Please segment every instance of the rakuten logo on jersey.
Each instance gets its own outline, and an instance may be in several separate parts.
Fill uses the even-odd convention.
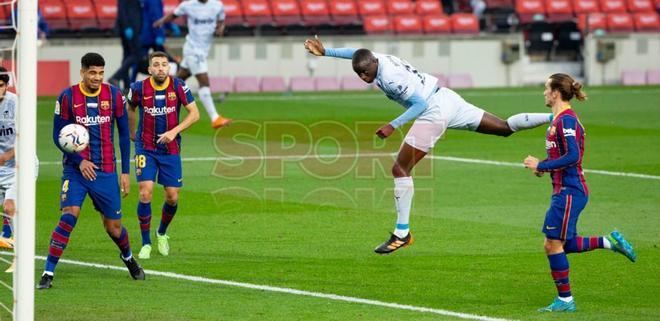
[[[557,147],[556,143],[553,141],[546,140],[546,149],[550,149],[555,148]]]
[[[112,117],[108,116],[102,116],[98,115],[93,117],[88,115],[84,117],[78,116],[76,116],[76,122],[80,124],[82,124],[86,126],[96,126],[101,124],[110,122]]]
[[[166,107],[146,107],[144,108],[145,112],[153,116],[157,116],[164,115],[175,112],[176,111],[176,107],[170,107],[164,106]]]

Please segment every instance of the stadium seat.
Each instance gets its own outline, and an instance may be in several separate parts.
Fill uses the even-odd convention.
[[[44,19],[52,30],[59,30],[68,29],[69,26],[66,14],[66,8],[62,2],[58,0],[43,0],[39,2],[39,6],[41,10]]]
[[[573,11],[572,0],[546,0],[546,7],[547,17],[549,22],[554,22],[569,21],[574,18]]]
[[[350,76],[342,76],[340,82],[341,91],[342,90],[366,90],[370,88],[370,85],[363,81],[358,77],[356,75],[352,75]]]
[[[296,24],[301,22],[300,9],[296,0],[272,0],[271,3],[272,10],[274,22],[278,25],[289,25]]]
[[[116,22],[117,12],[117,0],[94,0],[94,6],[96,10],[96,15],[98,19],[99,25],[99,29],[104,30],[113,30],[115,26]]]
[[[330,2],[330,13],[332,20],[335,24],[342,25],[351,24],[360,22],[360,19],[358,17],[358,11],[357,6],[354,0],[334,0]]]
[[[265,76],[261,78],[260,87],[261,92],[283,92],[287,91],[284,78],[280,76]]]
[[[658,14],[654,12],[643,12],[641,13],[637,13],[633,14],[634,26],[635,24],[635,30],[640,31],[660,31],[660,18]]]
[[[243,17],[243,11],[242,13],[241,3],[237,0],[223,0],[222,2],[224,6],[225,14],[225,24],[228,26],[235,26],[242,25],[245,21]]]
[[[418,15],[411,14],[409,15],[399,15],[394,17],[393,21],[393,25],[394,29],[397,34],[422,34],[422,23]]]
[[[255,26],[267,24],[271,24],[273,22],[272,13],[271,9],[267,0],[245,0],[241,2],[244,16],[246,24],[251,26]]]
[[[12,25],[11,24],[10,7],[8,6],[2,5],[4,6],[0,6],[0,24],[2,24],[4,26]]]
[[[371,16],[364,17],[364,29],[367,34],[378,34],[387,33],[392,31],[392,24],[391,20],[388,16],[384,15],[377,15]]]
[[[649,85],[660,85],[660,69],[656,70],[648,70],[646,73],[646,83]]]
[[[224,93],[233,92],[233,85],[232,81],[230,77],[218,76],[214,76],[216,77],[209,77],[210,87],[211,92],[216,93]]]
[[[386,13],[385,6],[383,0],[357,0],[358,10],[359,14],[364,18],[368,16],[384,15]]]
[[[250,93],[259,92],[259,82],[257,77],[251,76],[238,76],[234,78],[234,92],[241,93]]]
[[[329,24],[331,21],[330,17],[330,13],[328,3],[324,0],[301,0],[300,2],[303,20],[306,25],[316,25]]]
[[[603,30],[607,29],[607,18],[605,14],[601,13],[592,13],[590,14],[580,14],[578,17],[578,26],[580,30],[584,33],[589,33],[596,30]]]
[[[415,10],[415,4],[410,0],[388,0],[386,5],[387,13],[391,15],[398,15],[413,14]]]
[[[449,17],[443,14],[437,14],[433,15],[427,15],[423,17],[423,29],[426,34],[442,34],[451,33],[451,21]]]
[[[341,88],[340,84],[337,78],[332,76],[320,76],[314,78],[314,87],[316,91],[339,91]]]
[[[470,34],[479,33],[479,22],[477,18],[474,14],[464,13],[456,13],[450,16],[451,21],[452,31],[453,33],[457,33]]]
[[[628,10],[633,13],[638,12],[655,12],[655,8],[654,4],[652,0],[628,0],[627,2],[628,6]]]
[[[543,0],[516,0],[516,11],[522,24],[526,24],[534,21],[543,20],[545,12],[545,8]]]
[[[579,15],[580,14],[596,13],[600,12],[600,8],[599,5],[598,0],[575,0],[574,3],[574,12]]]
[[[294,92],[313,91],[315,90],[315,86],[314,81],[312,77],[304,76],[293,76],[290,80],[290,90]]]
[[[95,12],[95,8],[90,0],[66,0],[65,3],[67,10],[67,17],[69,21],[69,25],[72,30],[98,29],[98,23]]]
[[[485,3],[486,1],[487,8],[512,8],[514,7],[513,0],[486,0]]]
[[[173,12],[180,3],[182,1],[176,0],[163,0],[163,12],[166,16],[167,15]],[[172,22],[176,24],[176,25],[181,26],[186,26],[186,21],[184,17],[179,17]]]
[[[434,15],[443,14],[443,9],[441,5],[440,1],[434,0],[417,0],[415,4],[416,7],[415,12],[419,15]]]
[[[627,8],[626,5],[625,0],[600,0],[600,3],[601,11],[605,13],[623,13],[627,12]]]
[[[633,31],[634,27],[633,19],[631,15],[627,13],[611,13],[607,15],[607,23],[608,31],[613,32],[629,32]]]
[[[638,70],[626,70],[628,71],[623,71],[621,74],[621,83],[624,85],[629,86],[642,85],[646,85],[646,75],[644,71]]]
[[[449,89],[450,88],[471,88],[474,86],[472,78],[470,74],[450,74],[447,79]]]

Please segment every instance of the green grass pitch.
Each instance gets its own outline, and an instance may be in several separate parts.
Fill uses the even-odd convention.
[[[543,252],[541,227],[551,191],[549,177],[537,178],[521,167],[424,159],[415,177],[416,195],[410,221],[416,244],[385,257],[374,254],[372,249],[386,239],[395,222],[389,167],[402,138],[401,131],[382,143],[373,137],[376,128],[397,116],[403,109],[376,92],[297,95],[232,95],[219,109],[239,122],[214,134],[203,111],[201,121],[183,135],[183,157],[196,159],[184,162],[184,182],[178,212],[169,230],[172,255],[163,258],[154,251],[151,260],[140,262],[145,269],[332,294],[515,320],[660,320],[660,192],[660,88],[588,87],[589,101],[573,104],[588,132],[584,168],[604,171],[653,175],[655,179],[586,173],[592,195],[577,227],[582,235],[600,235],[618,228],[639,252],[637,264],[606,250],[570,255],[571,283],[579,312],[573,315],[541,315],[536,309],[551,302],[556,293]],[[77,266],[61,262],[57,269],[53,289],[36,292],[36,320],[460,320],[456,317],[190,281],[148,275],[145,283],[132,281],[127,272]],[[502,138],[451,129],[433,150],[433,155],[519,163],[529,154],[544,157],[544,127]],[[40,98],[38,108],[38,155],[42,162],[37,188],[37,255],[46,255],[49,238],[59,216],[60,156],[51,139],[54,98]],[[99,216],[88,199],[62,259],[121,266],[116,247],[104,232]],[[518,112],[545,112],[541,88],[460,90],[465,99],[503,118]],[[139,228],[136,212],[137,184],[132,185],[130,195],[123,201],[124,223],[129,231],[134,253],[140,249]],[[154,190],[152,231],[158,226],[163,196],[160,188]],[[295,156],[315,154],[330,155],[338,153],[348,155],[337,160],[329,156],[304,160]],[[243,164],[231,158],[238,155],[251,156]],[[35,277],[37,281],[45,263],[39,260]],[[12,296],[5,290],[0,299],[8,304]],[[11,276],[3,274],[0,279],[9,283]]]

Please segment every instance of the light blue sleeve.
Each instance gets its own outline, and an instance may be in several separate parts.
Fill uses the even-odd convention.
[[[325,48],[325,56],[332,57],[347,59],[352,59],[353,55],[358,49],[354,48]]]
[[[394,128],[398,128],[408,122],[416,118],[427,108],[428,104],[424,99],[417,95],[413,95],[408,101],[413,104],[402,114],[397,118],[390,123]]]

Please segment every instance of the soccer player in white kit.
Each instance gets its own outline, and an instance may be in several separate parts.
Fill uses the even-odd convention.
[[[9,84],[9,74],[5,68],[0,67],[0,202],[3,206],[3,232],[0,238],[0,247],[9,248],[13,248],[13,242],[11,224],[11,219],[15,213],[15,202],[16,198],[15,181],[15,151],[14,149],[16,134],[15,114],[17,102],[17,96],[13,93],[6,91]]]
[[[197,80],[199,85],[198,95],[212,122],[212,128],[218,128],[229,125],[232,120],[221,116],[217,113],[210,89],[210,84],[208,73],[207,57],[212,44],[214,35],[219,37],[223,35],[225,27],[225,13],[223,3],[217,0],[188,0],[179,4],[174,11],[154,23],[153,27],[158,28],[181,16],[187,16],[188,34],[183,49],[183,59],[177,72],[177,77],[185,80],[193,74]]]
[[[437,86],[438,79],[428,74],[419,71],[403,59],[390,55],[374,53],[366,49],[342,48],[325,48],[319,38],[305,40],[305,47],[312,55],[352,59],[353,69],[362,80],[368,83],[375,83],[385,94],[388,98],[402,105],[407,110],[394,120],[378,129],[376,135],[384,140],[398,128],[410,121],[415,120],[405,137],[392,168],[395,188],[394,194],[397,217],[396,227],[390,238],[374,250],[378,254],[388,254],[413,243],[413,238],[409,230],[409,219],[414,189],[411,173],[413,168],[431,149],[447,128],[468,130],[506,137],[519,130],[532,128],[551,122],[551,113],[525,113],[512,116],[505,121],[467,102],[455,92],[447,88]]]

